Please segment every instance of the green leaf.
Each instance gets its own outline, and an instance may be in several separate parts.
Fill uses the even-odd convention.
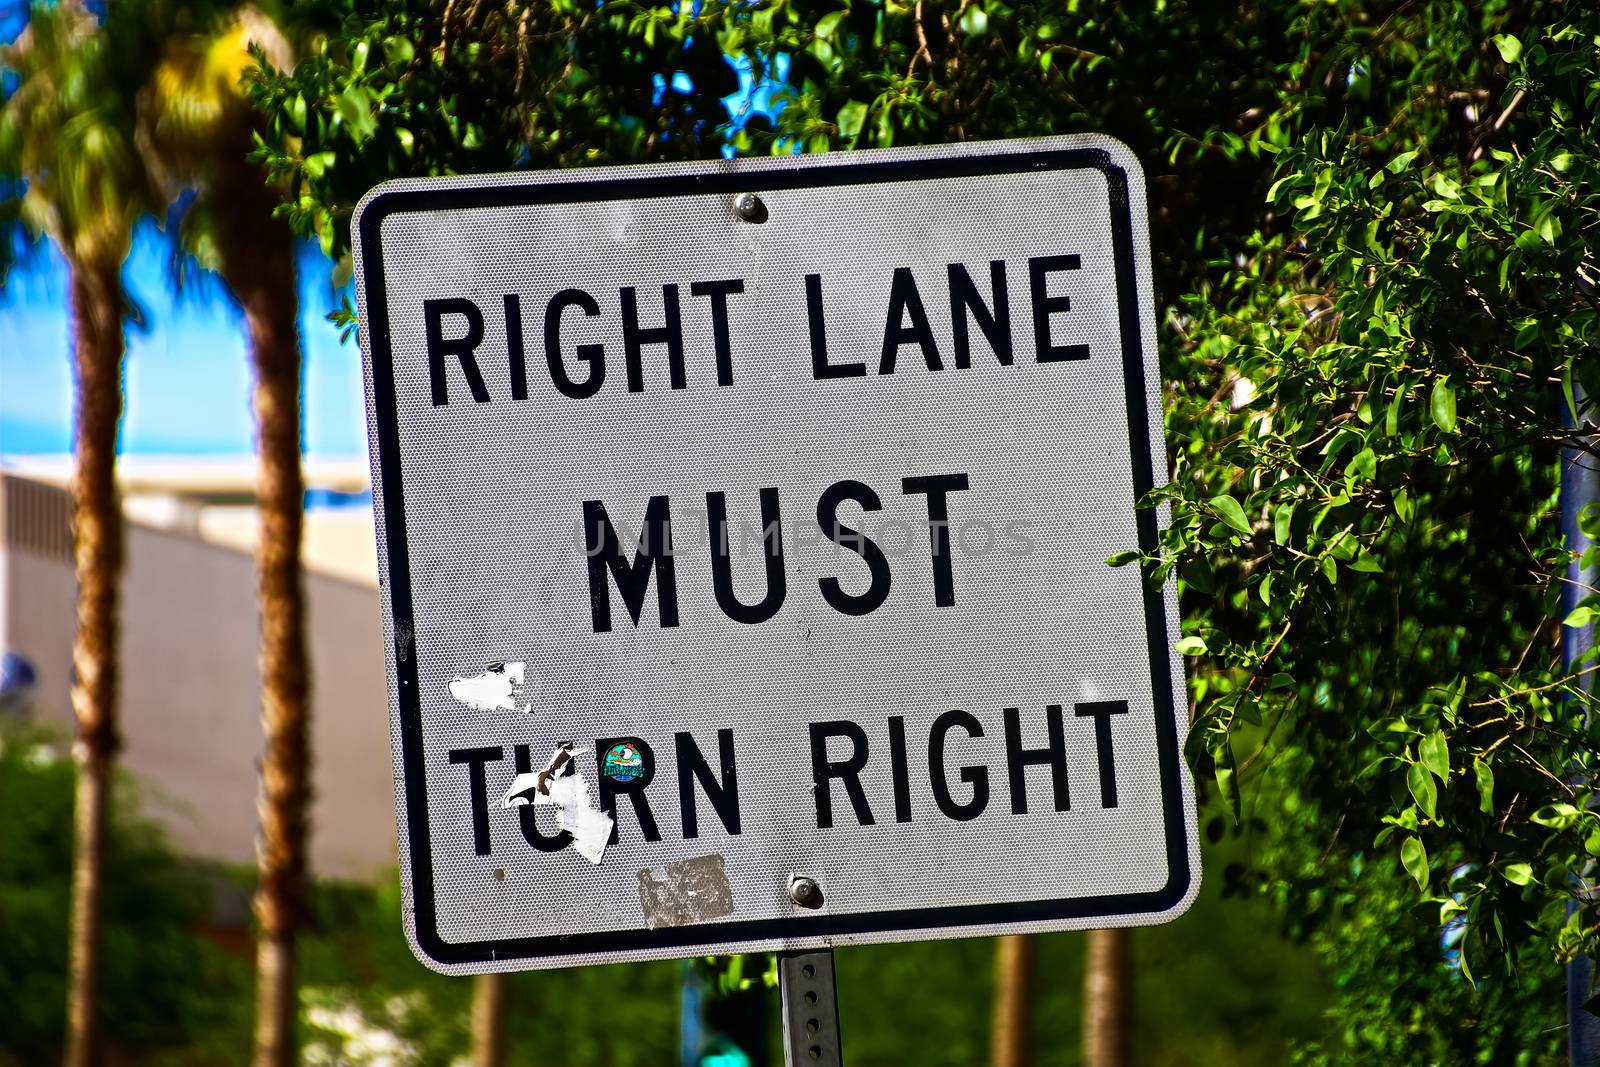
[[[1175,650],[1183,655],[1198,655],[1206,653],[1208,649],[1205,641],[1197,636],[1190,635],[1180,638],[1174,645]]]
[[[1519,886],[1526,886],[1532,881],[1533,875],[1531,865],[1525,862],[1519,862],[1506,865],[1500,869],[1500,873],[1507,881]]]
[[[372,113],[372,98],[366,90],[352,86],[339,96],[336,104],[338,112],[344,120],[357,144],[361,144],[373,135],[376,128],[376,121]]]
[[[1419,153],[1416,149],[1396,155],[1387,165],[1388,171],[1396,174],[1410,166]]]
[[[1579,424],[1580,420],[1579,406],[1575,394],[1573,379],[1574,367],[1570,360],[1563,365],[1562,372],[1562,386],[1563,394],[1566,404],[1566,416],[1572,420],[1574,425]],[[1522,347],[1519,333],[1518,346]]]
[[[1407,786],[1419,809],[1431,819],[1437,821],[1436,803],[1437,799],[1436,787],[1433,776],[1422,763],[1418,762],[1410,765],[1407,771]]]
[[[1576,628],[1588,625],[1600,614],[1593,606],[1581,605],[1571,612],[1563,621],[1564,626]]]
[[[1208,741],[1208,748],[1212,756],[1218,788],[1231,813],[1235,826],[1240,824],[1242,807],[1237,778],[1237,770],[1228,734],[1219,729]]]
[[[1419,757],[1423,765],[1443,783],[1448,781],[1449,768],[1448,743],[1443,731],[1435,731],[1422,738],[1418,745]]]
[[[1447,433],[1456,433],[1457,423],[1455,393],[1447,377],[1441,377],[1435,382],[1430,399],[1430,409],[1433,420],[1440,429]]]
[[[1400,409],[1408,397],[1409,387],[1403,384],[1396,387],[1385,412],[1385,433],[1389,436],[1394,436],[1398,433],[1398,429]]]
[[[868,111],[868,104],[852,100],[843,105],[838,112],[837,121],[841,134],[852,139],[858,136],[864,124]]]
[[[1141,551],[1134,549],[1116,553],[1106,559],[1105,563],[1111,567],[1120,567],[1140,559]]]
[[[1375,558],[1364,547],[1359,549],[1354,559],[1347,564],[1352,571],[1367,573],[1382,573],[1382,567]]]
[[[390,64],[401,65],[409,64],[415,56],[415,46],[409,39],[398,36],[392,36],[384,39],[383,44],[386,59]]]
[[[1530,818],[1536,824],[1563,831],[1579,818],[1580,813],[1574,805],[1563,803],[1545,805],[1533,812]]]
[[[1227,525],[1247,536],[1251,535],[1252,531],[1251,527],[1240,504],[1229,495],[1219,495],[1211,499],[1210,505]]]
[[[1400,853],[1404,868],[1416,882],[1420,890],[1425,890],[1428,884],[1429,874],[1428,860],[1425,848],[1418,837],[1408,836],[1402,841]]]
[[[1522,54],[1523,48],[1522,44],[1517,37],[1507,34],[1500,34],[1493,37],[1492,39],[1503,61],[1508,64],[1516,63]]]
[[[1473,768],[1476,787],[1478,793],[1480,810],[1485,814],[1492,815],[1496,812],[1493,799],[1494,785],[1494,776],[1492,768],[1482,760],[1475,758],[1473,764]]]
[[[849,13],[848,9],[830,12],[818,19],[815,25],[815,33],[817,37],[825,38],[831,37],[841,22]]]
[[[1292,533],[1292,523],[1295,507],[1294,502],[1279,504],[1274,516],[1274,538],[1276,543],[1281,546],[1289,546]]]

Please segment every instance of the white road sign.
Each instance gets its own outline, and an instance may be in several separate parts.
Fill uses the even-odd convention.
[[[392,182],[367,195],[354,221],[391,703],[400,854],[412,947],[430,967],[462,973],[768,949],[1163,922],[1184,910],[1199,886],[1192,787],[1179,753],[1185,710],[1173,589],[1148,589],[1137,566],[1108,567],[1108,556],[1157,546],[1157,513],[1134,502],[1165,477],[1142,170],[1124,145],[1096,136],[816,156]]]

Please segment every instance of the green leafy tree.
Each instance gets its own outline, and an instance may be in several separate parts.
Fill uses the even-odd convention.
[[[1566,566],[1555,501],[1564,410],[1592,427],[1593,414],[1573,398],[1595,379],[1596,309],[1583,274],[1596,215],[1596,15],[1552,5],[1435,5],[1399,11],[1379,28],[1337,23],[1324,8],[1295,25],[1307,52],[1285,70],[1298,86],[1269,125],[1283,129],[1268,206],[1277,220],[1254,233],[1241,264],[1183,300],[1173,316],[1176,392],[1168,413],[1177,460],[1167,558],[1182,574],[1199,717],[1189,751],[1236,813],[1250,796],[1240,783],[1256,775],[1288,825],[1262,859],[1290,921],[1316,937],[1343,978],[1346,1042],[1313,1058],[1401,1062],[1554,1062],[1560,1042],[1556,960],[1594,947],[1594,913],[1566,910],[1600,845],[1588,787],[1568,781],[1594,751],[1583,689],[1560,662],[1559,580]],[[1330,94],[1318,85],[1335,84],[1360,122],[1308,125]],[[1473,1010],[1450,1029],[1426,1024],[1465,1005]],[[1466,997],[1472,981],[1492,983],[1495,996]],[[1528,1012],[1520,1019],[1494,1009],[1496,996]],[[1447,960],[1439,942],[1447,923],[1454,940]],[[1401,870],[1421,895],[1404,900]]]

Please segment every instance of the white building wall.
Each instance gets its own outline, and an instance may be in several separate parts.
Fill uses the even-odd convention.
[[[182,850],[242,865],[254,860],[258,763],[261,743],[254,563],[247,551],[207,542],[194,534],[129,522],[122,592],[121,703],[122,765],[136,777],[143,809],[166,827]],[[320,877],[368,877],[393,864],[393,785],[376,583],[310,572],[305,577],[311,673],[313,788],[311,866]],[[65,521],[67,500],[64,490],[0,473],[0,648],[26,656],[39,676],[34,705],[37,718],[71,731],[69,695],[74,589],[70,552],[51,527]]]

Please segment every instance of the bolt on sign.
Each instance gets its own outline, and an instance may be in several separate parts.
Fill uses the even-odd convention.
[[[1165,477],[1143,173],[1127,148],[1103,137],[1075,137],[857,153],[390,182],[365,197],[354,223],[408,935],[421,960],[451,974],[744,951],[1152,923],[1179,915],[1199,887],[1192,786],[1179,754],[1184,701],[1174,592],[1107,558],[1157,550],[1158,512],[1135,503]]]

